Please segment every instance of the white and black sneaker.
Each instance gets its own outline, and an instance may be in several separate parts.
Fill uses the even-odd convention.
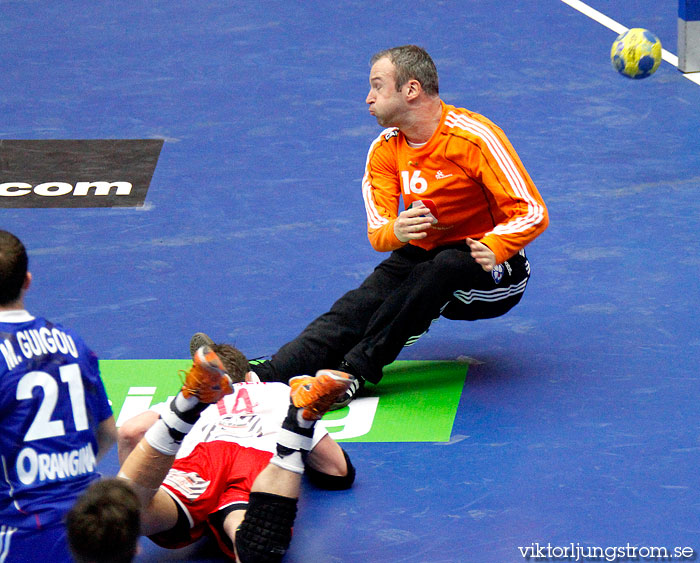
[[[360,390],[364,388],[365,380],[360,376],[352,374],[352,369],[344,360],[340,365],[339,370],[351,375],[351,381],[347,390],[330,406],[329,410],[337,410],[346,406],[356,397]]]

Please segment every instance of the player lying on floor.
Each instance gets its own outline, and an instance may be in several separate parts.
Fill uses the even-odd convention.
[[[185,547],[210,531],[226,556],[241,563],[280,561],[289,546],[301,480],[306,462],[320,469],[333,468],[333,474],[311,469],[312,480],[329,488],[348,488],[354,480],[354,469],[346,454],[324,431],[315,432],[315,423],[349,386],[349,375],[334,370],[320,370],[315,377],[301,376],[290,381],[291,387],[244,381],[246,374],[250,380],[247,360],[235,348],[225,345],[199,348],[181,390],[145,433],[122,463],[117,479],[103,480],[89,489],[78,501],[67,517],[69,543],[77,561],[130,561],[136,552],[137,542],[133,529],[137,529],[158,544],[170,548]],[[153,414],[149,413],[128,428],[122,443],[122,454],[144,420]],[[256,443],[265,448],[274,439],[273,451],[251,447]],[[274,430],[270,424],[272,418],[277,421]],[[133,526],[135,511],[139,526]],[[279,410],[284,409],[280,422]]]
[[[287,413],[290,389],[288,385],[279,383],[259,384],[256,374],[250,370],[250,366],[245,356],[233,346],[226,344],[217,344],[210,340],[201,343],[194,339],[190,351],[194,359],[197,350],[203,346],[208,346],[218,354],[234,383],[233,392],[222,399],[223,403],[209,407],[202,412],[199,421],[184,439],[176,457],[181,458],[189,454],[198,443],[206,441],[222,440],[235,442],[242,446],[275,453],[277,437]],[[320,488],[338,490],[349,488],[354,480],[354,470],[347,455],[321,425],[315,429],[311,452],[305,459],[305,474],[312,483]],[[151,426],[158,420],[159,414],[168,410],[168,403],[161,403],[127,421],[119,427],[118,438],[119,463],[123,464],[126,458]]]

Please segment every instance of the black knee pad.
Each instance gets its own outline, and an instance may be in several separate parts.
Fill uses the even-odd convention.
[[[249,504],[243,521],[237,529],[235,540],[236,552],[241,563],[279,563],[287,550],[291,541],[292,529],[297,509],[297,499],[261,492],[255,492],[250,494]]]
[[[348,454],[343,450],[347,466],[347,474],[344,476],[336,476],[327,474],[316,470],[308,466],[305,469],[305,474],[310,483],[320,488],[328,490],[342,490],[349,489],[355,481],[356,471],[349,458]]]

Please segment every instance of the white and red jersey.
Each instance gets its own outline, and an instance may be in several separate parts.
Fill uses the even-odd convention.
[[[233,385],[233,393],[226,396],[217,403],[210,406],[202,412],[198,421],[184,439],[177,455],[178,459],[187,456],[198,443],[220,440],[236,443],[240,445],[274,453],[276,449],[277,438],[290,403],[289,395],[290,387],[284,383],[274,382],[258,382],[256,383],[238,383]],[[323,425],[316,425],[313,443],[314,447],[327,433]],[[168,403],[161,403],[150,408],[160,413],[164,408],[168,408]]]

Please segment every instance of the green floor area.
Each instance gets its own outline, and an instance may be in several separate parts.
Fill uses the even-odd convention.
[[[343,409],[329,413],[322,419],[329,432],[339,441],[368,442],[448,442],[468,368],[466,363],[450,361],[398,361],[386,367],[384,377],[378,386],[368,384],[359,398]],[[145,410],[151,405],[165,400],[176,393],[181,383],[177,371],[188,369],[191,364],[188,360],[101,360],[100,365],[103,377],[118,425],[128,418]]]

